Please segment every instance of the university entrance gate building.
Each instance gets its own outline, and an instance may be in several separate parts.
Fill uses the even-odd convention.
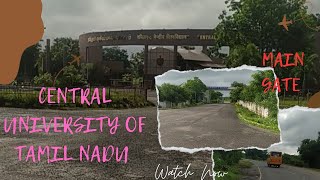
[[[98,63],[103,61],[103,46],[116,46],[139,45],[144,46],[144,86],[149,87],[154,84],[146,83],[154,80],[154,77],[172,69],[183,70],[197,69],[210,67],[217,68],[225,67],[220,63],[216,63],[206,55],[207,47],[214,45],[214,33],[212,29],[178,29],[172,30],[161,29],[157,30],[142,30],[120,31],[116,31],[96,32],[84,34],[79,37],[80,52],[82,63]],[[202,52],[200,51],[183,49],[182,46],[198,46],[202,47]],[[171,46],[171,49],[165,48],[157,48],[150,50],[148,46]]]

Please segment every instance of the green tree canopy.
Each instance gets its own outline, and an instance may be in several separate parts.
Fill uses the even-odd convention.
[[[219,18],[221,22],[215,29],[215,42],[216,40],[215,54],[219,55],[218,48],[224,46],[230,46],[230,55],[226,60],[228,67],[236,67],[244,64],[256,66],[262,66],[262,56],[263,52],[277,52],[286,53],[305,52],[305,67],[276,68],[276,73],[280,78],[295,77],[301,77],[300,87],[311,88],[317,87],[320,88],[320,75],[318,72],[320,65],[314,55],[314,30],[307,27],[316,27],[319,22],[319,15],[314,15],[307,12],[308,7],[305,0],[226,0],[227,10],[223,11]],[[285,14],[288,20],[293,20],[295,23],[289,26],[289,32],[277,24],[282,21]]]
[[[239,101],[240,99],[241,92],[243,91],[246,86],[245,84],[236,82],[233,82],[231,86],[232,88],[231,92],[230,93],[230,98],[232,103],[235,103]]]
[[[218,171],[229,171],[229,168],[233,168],[231,167],[235,165],[244,157],[244,154],[239,150],[235,150],[233,151],[214,151],[213,154],[213,158],[215,162],[215,170]]]
[[[215,91],[211,90],[213,91],[210,91],[211,102],[216,102],[222,99],[223,95],[221,92]]]
[[[245,158],[250,159],[263,161],[267,160],[268,156],[266,155],[268,154],[267,150],[250,149],[248,149],[246,150],[245,151]]]
[[[262,57],[257,48],[254,44],[250,43],[247,45],[238,45],[234,47],[236,48],[231,49],[230,55],[229,57],[230,61],[227,61],[227,66],[230,67],[236,67],[247,64],[248,65],[259,65],[261,62]]]
[[[298,150],[299,153],[303,161],[309,165],[309,167],[314,168],[320,168],[320,132],[317,140],[313,140],[307,139],[303,140],[301,145]]]
[[[159,93],[159,97],[160,101],[166,101],[174,103],[180,103],[185,102],[189,99],[189,95],[188,92],[184,91],[186,90],[180,86],[169,84],[166,83],[158,87]]]
[[[78,56],[79,54],[79,41],[71,38],[56,38],[55,40],[54,38],[53,44],[51,48],[50,55],[51,59],[50,66],[50,70],[51,74],[56,75],[64,66],[68,65],[68,62],[71,62],[73,59],[72,55],[74,55]]]
[[[286,15],[288,19],[296,20],[303,17],[311,25],[317,25],[313,15],[307,14],[307,5],[305,4],[305,0],[254,0],[256,1],[248,0],[226,0],[226,2],[230,15],[227,14],[227,11],[223,11],[219,18],[222,22],[216,27],[215,37],[219,47],[227,45],[233,48],[240,45],[246,45],[251,43],[257,46],[260,53],[273,51],[280,52],[298,52],[305,49],[310,46],[311,37],[309,36],[312,32],[312,30],[307,28],[303,21],[298,21],[293,24],[288,32],[277,24],[282,20],[284,15]]]
[[[19,69],[17,77],[17,81],[19,82],[21,81],[32,80],[38,73],[37,69],[35,65],[36,64],[38,59],[39,59],[41,48],[40,44],[38,43],[26,49],[22,55]]]
[[[261,86],[262,82],[265,78],[269,78],[273,83],[274,79],[274,75],[273,71],[259,71],[259,72],[252,75],[252,79],[249,83],[248,85],[243,85],[245,84],[235,82],[232,84],[232,88],[233,88],[230,93],[230,97],[232,102],[236,102],[240,100],[249,102],[253,102],[266,108],[268,108],[270,113],[271,117],[276,117],[278,112],[277,99],[276,92],[269,91],[266,93],[264,93],[264,87]]]
[[[137,78],[142,77],[143,77],[144,73],[144,51],[142,51],[131,55],[130,64],[130,68],[129,68],[132,75]]]
[[[34,83],[36,86],[47,87],[52,87],[53,85],[53,78],[51,74],[49,73],[45,73],[34,77]]]
[[[130,67],[130,64],[128,58],[129,57],[127,51],[118,47],[113,47],[109,48],[104,48],[103,51],[103,60],[106,61],[120,61],[124,62],[125,69]]]
[[[56,85],[62,87],[72,87],[76,86],[80,87],[86,84],[85,75],[86,75],[85,68],[87,67],[80,65],[80,66],[73,64],[68,64],[74,60],[73,55],[79,56],[79,41],[71,38],[56,38],[53,42],[50,52],[49,72],[43,74],[42,70],[43,68],[42,64],[46,58],[47,52],[45,51],[41,52],[38,60],[36,64],[39,70],[39,76],[34,78],[34,83],[37,85],[41,85],[52,86],[55,78],[57,75],[57,80]]]
[[[188,93],[194,97],[195,102],[198,102],[204,95],[203,93],[208,90],[207,86],[197,77],[193,77],[195,78],[191,80],[189,80],[184,84],[182,86]]]
[[[86,74],[82,71],[84,71],[84,69],[78,68],[76,66],[72,65],[65,67],[63,73],[58,78],[59,81],[58,86],[63,87],[81,87],[85,85],[87,83],[84,76]]]

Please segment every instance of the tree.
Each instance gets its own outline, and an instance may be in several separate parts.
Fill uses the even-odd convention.
[[[269,91],[266,93],[264,93],[264,87],[262,87],[262,83],[265,78],[269,78],[271,80],[270,81],[274,82],[274,75],[273,71],[260,71],[260,72],[253,74],[252,77],[253,78],[249,83],[248,85],[243,85],[245,84],[235,82],[232,84],[232,88],[233,88],[230,93],[231,102],[235,103],[239,101],[239,100],[256,103],[256,104],[264,107],[268,109],[269,111],[269,115],[274,118],[277,116],[278,110],[277,102],[277,97],[275,92]]]
[[[264,161],[268,158],[267,153],[268,153],[267,150],[250,149],[249,149],[245,150],[245,158],[250,159]]]
[[[215,29],[215,42],[216,40],[215,54],[219,55],[218,48],[224,46],[229,46],[231,52],[227,62],[228,67],[235,67],[244,64],[256,66],[262,66],[262,60],[261,55],[265,52],[279,52],[284,53],[305,52],[306,57],[314,56],[313,44],[314,40],[313,38],[314,30],[308,28],[306,24],[312,27],[316,27],[317,23],[317,15],[307,14],[307,6],[304,0],[254,0],[226,0],[227,10],[223,11],[219,18],[221,22]],[[310,68],[304,67],[276,68],[276,73],[280,78],[293,77],[302,77],[306,74],[306,80],[308,84],[303,82],[303,77],[300,85],[307,84],[309,88],[313,88],[315,84],[320,84],[319,76],[317,76],[317,83],[314,83],[313,78],[308,73],[315,75],[320,66],[315,64],[317,62],[315,58],[306,58],[305,62]],[[277,24],[283,19],[285,14],[288,20],[293,20],[295,24],[289,25],[289,32]],[[296,19],[305,19],[299,21]]]
[[[63,71],[63,74],[59,77],[58,78],[59,81],[58,86],[63,87],[81,87],[87,84],[87,83],[84,76],[85,73],[83,72],[84,70],[84,68],[77,68],[76,66],[72,65],[68,66],[66,66]]]
[[[34,83],[36,86],[49,87],[53,86],[53,78],[51,74],[49,73],[45,73],[34,77]]]
[[[232,103],[235,103],[239,101],[240,99],[241,92],[243,91],[246,86],[245,84],[236,82],[233,82],[231,86],[232,88],[231,92],[230,93],[230,98]]]
[[[97,62],[99,63],[92,64],[92,65],[89,69],[89,73],[88,77],[89,77],[88,81],[89,81],[91,85],[95,85],[102,86],[107,84],[107,79],[109,79],[108,76],[109,68],[103,63]]]
[[[320,132],[319,132],[317,140],[313,140],[307,139],[303,140],[301,145],[298,149],[298,151],[300,155],[302,160],[310,166],[308,167],[315,168],[320,168]]]
[[[40,52],[40,55],[37,61],[36,66],[38,68],[39,74],[34,80],[35,84],[39,85],[44,84],[47,86],[52,86],[55,78],[57,77],[56,85],[62,87],[72,87],[76,86],[80,87],[86,84],[85,76],[86,74],[85,69],[86,67],[82,65],[78,66],[72,64],[68,64],[74,60],[73,55],[79,56],[79,41],[71,38],[57,38],[53,40],[53,45],[51,46],[49,67],[50,66],[49,72],[43,74],[43,62],[46,57],[46,52]]]
[[[32,81],[34,77],[38,74],[35,65],[37,61],[39,58],[41,47],[39,43],[36,44],[26,49],[23,54],[21,58],[20,67],[18,72],[17,79],[18,82],[25,81]]]
[[[134,54],[132,54],[130,61],[130,71],[134,77],[139,78],[139,77],[143,77],[144,73],[144,51],[139,52]]]
[[[103,51],[103,60],[106,61],[120,61],[124,62],[125,69],[130,67],[130,64],[128,58],[129,57],[127,51],[119,48],[120,47],[112,47],[110,48],[104,48]]]
[[[254,44],[250,43],[247,45],[238,45],[234,47],[231,51],[229,58],[226,65],[229,67],[237,67],[245,64],[250,65],[257,65],[261,63],[261,61],[262,57],[257,48]]]
[[[246,45],[251,43],[257,46],[261,55],[263,51],[270,52],[273,50],[277,52],[298,52],[307,47],[311,47],[309,43],[311,39],[309,36],[313,31],[306,27],[303,21],[298,21],[293,24],[295,25],[290,26],[290,31],[287,31],[277,25],[282,20],[284,15],[286,14],[287,18],[295,20],[303,16],[308,23],[312,25],[316,23],[312,15],[307,14],[307,5],[305,4],[305,0],[257,0],[254,1],[250,0],[227,0],[226,3],[229,11],[231,15],[227,15],[227,11],[223,11],[219,18],[221,22],[216,29],[215,37],[219,46],[220,47],[226,45],[231,46],[232,48],[238,45]]]
[[[223,96],[224,95],[220,92],[216,91],[211,90],[213,91],[210,91],[211,102],[217,102],[221,101],[221,100]]]
[[[38,58],[37,57],[36,61],[34,65],[35,70],[36,69],[38,75],[42,75],[44,72],[45,62],[46,56],[46,52],[44,50],[40,50]]]
[[[53,42],[50,53],[50,60],[49,65],[50,69],[49,71],[52,75],[56,75],[64,66],[68,65],[68,62],[71,62],[73,59],[72,55],[76,55],[77,57],[80,53],[79,52],[79,41],[71,38],[55,38]],[[37,66],[39,70],[40,74],[41,72],[43,67],[42,66],[42,60],[43,62],[45,58],[46,60],[46,52],[42,52],[40,57],[37,62]]]
[[[189,99],[189,95],[185,90],[185,89],[180,86],[169,84],[166,83],[158,87],[159,93],[159,100],[162,101],[166,101],[174,103],[180,103],[185,102]]]
[[[232,168],[232,166],[236,165],[244,156],[242,152],[243,151],[235,150],[233,151],[214,151],[213,153],[213,157],[215,164],[215,170],[218,171],[229,171],[229,168]]]
[[[197,77],[193,77],[195,78],[191,80],[189,80],[182,86],[188,93],[189,94],[193,96],[193,98],[192,98],[196,103],[200,101],[199,100],[203,98],[204,94],[204,92],[208,90],[207,86]]]
[[[302,161],[300,156],[293,155],[283,154],[283,162],[286,164],[300,167],[304,167],[304,162]]]

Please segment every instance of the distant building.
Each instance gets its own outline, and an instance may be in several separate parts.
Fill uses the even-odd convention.
[[[110,31],[85,33],[79,36],[79,40],[80,52],[82,63],[96,64],[103,61],[103,46],[116,46],[139,45],[144,46],[143,82],[143,86],[146,88],[154,88],[154,77],[168,71],[173,69],[180,70],[193,70],[207,68],[224,68],[223,61],[217,59],[213,60],[205,54],[207,47],[213,46],[215,45],[214,36],[214,29],[151,29],[145,30],[132,30]],[[203,51],[189,50],[178,47],[196,47],[202,47]],[[174,49],[162,48],[158,46],[172,47]],[[159,47],[150,50],[150,46],[157,46]],[[111,72],[118,74],[115,69],[111,69]],[[112,75],[111,79],[116,78]]]
[[[146,74],[153,75],[153,76],[160,75],[172,69],[184,71],[185,70],[194,70],[208,68],[225,68],[226,66],[224,65],[222,60],[217,59],[213,60],[208,56],[204,53],[198,50],[189,50],[182,48],[177,48],[177,57],[175,57],[173,49],[160,47],[150,49],[148,55],[149,55],[147,65],[147,70]]]
[[[212,59],[203,52],[199,50],[186,50],[188,49],[177,47],[177,57],[175,57],[174,49],[160,47],[156,47],[149,50],[147,63],[146,70],[145,74],[147,74],[149,79],[153,79],[155,76],[160,75],[170,70],[178,70],[182,71],[191,70],[195,70],[209,68],[213,68],[218,69],[227,67],[223,64],[223,60],[217,59]]]

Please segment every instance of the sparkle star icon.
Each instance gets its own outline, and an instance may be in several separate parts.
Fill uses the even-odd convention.
[[[292,20],[288,21],[287,20],[286,15],[284,15],[282,22],[281,22],[277,25],[282,26],[288,31],[289,31],[289,28],[288,28],[290,24],[293,24],[293,21]]]
[[[70,65],[76,62],[79,67],[81,61],[81,57],[80,56],[72,55],[73,59],[73,61],[69,62]]]

